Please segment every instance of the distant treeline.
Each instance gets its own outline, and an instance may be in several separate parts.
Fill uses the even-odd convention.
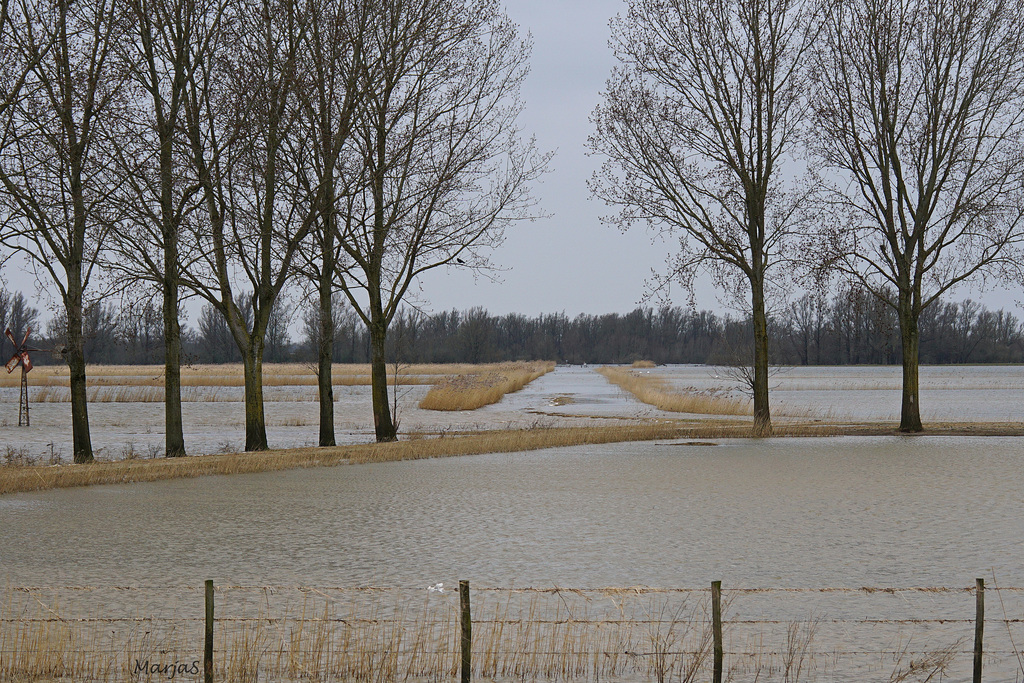
[[[748,364],[751,334],[747,320],[673,306],[637,309],[626,314],[580,315],[571,318],[563,313],[528,316],[520,314],[492,315],[482,308],[426,314],[408,309],[397,316],[388,339],[388,358],[410,363],[493,362],[512,360],[552,359],[568,363],[626,363],[645,358],[660,363]],[[851,288],[829,300],[805,295],[770,318],[772,363],[784,365],[898,364],[902,358],[894,310],[863,290]],[[921,319],[921,363],[935,364],[1024,362],[1024,327],[1015,315],[967,300],[959,303],[941,302],[927,308]],[[158,364],[163,362],[163,333],[160,312],[154,303],[120,308],[105,303],[91,306],[86,316],[86,358],[92,364]],[[279,304],[269,326],[265,356],[267,362],[316,362],[317,310]],[[240,358],[222,317],[208,306],[200,314],[195,328],[185,328],[184,353],[189,363],[240,362]],[[53,319],[41,326],[41,315],[22,294],[0,291],[0,330],[10,327],[19,341],[28,324],[35,327],[30,346],[60,349],[63,320]],[[365,326],[349,306],[335,306],[334,362],[364,363],[370,360],[369,338]],[[40,365],[59,361],[59,356],[36,352],[32,361]],[[6,337],[0,342],[0,362],[5,362],[14,351]],[[297,339],[288,331],[297,322]]]

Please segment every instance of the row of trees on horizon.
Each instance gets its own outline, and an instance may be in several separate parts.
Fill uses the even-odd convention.
[[[405,308],[395,318],[386,351],[387,363],[476,363],[549,359],[572,364],[610,364],[649,360],[662,364],[687,363],[733,366],[749,364],[751,321],[672,306],[639,308],[627,314],[579,315],[571,318],[563,313],[528,316],[521,314],[491,315],[482,307],[429,314]],[[768,319],[774,365],[824,365],[899,364],[901,350],[894,312],[864,289],[853,288],[827,300],[805,295]],[[967,300],[959,303],[940,302],[927,310],[921,321],[921,362],[927,364],[1024,363],[1024,325],[1015,315]],[[85,313],[85,353],[88,364],[158,364],[164,359],[163,328],[159,307],[151,302],[137,307],[96,304]],[[268,327],[264,361],[317,363],[320,323],[317,307],[298,308],[279,302]],[[182,347],[186,364],[239,363],[242,359],[222,317],[209,305],[199,314],[196,328],[184,327]],[[39,313],[20,293],[10,295],[0,289],[0,328],[9,327],[18,335],[31,325],[38,331],[32,343],[41,348],[63,348],[64,321],[55,318],[41,326]],[[338,298],[334,308],[331,360],[337,363],[369,363],[373,355],[368,333],[356,314]],[[36,353],[33,361],[40,366],[61,361],[58,356]],[[11,344],[0,340],[0,358],[9,357]],[[297,326],[298,336],[293,339],[289,331]]]
[[[493,0],[0,0],[0,264],[18,254],[60,302],[64,360],[69,368],[74,461],[92,461],[86,394],[87,318],[103,321],[113,295],[159,300],[164,354],[166,454],[184,455],[180,373],[188,337],[180,325],[182,300],[198,296],[210,311],[209,328],[226,329],[245,370],[245,450],[267,449],[261,370],[291,290],[315,300],[321,446],[335,444],[331,368],[338,296],[343,298],[369,348],[375,435],[380,442],[398,438],[388,399],[387,358],[420,326],[404,302],[424,271],[440,267],[486,270],[506,228],[537,215],[531,193],[550,161],[518,127],[531,43]],[[786,319],[829,320],[819,300],[772,319],[796,284],[812,291],[863,292],[877,328],[864,323],[856,354],[899,361],[904,369],[900,431],[921,431],[918,371],[930,321],[953,317],[944,298],[963,282],[992,279],[1019,284],[1024,272],[1024,0],[626,0],[624,13],[612,20],[610,42],[618,61],[592,117],[588,150],[603,162],[589,189],[613,211],[606,222],[625,230],[643,224],[678,245],[666,271],[652,278],[654,296],[709,272],[721,293],[750,314],[733,345],[724,321],[722,339],[751,365],[755,433],[771,434],[767,370],[771,353],[824,358],[844,342],[830,342],[824,322],[794,345],[781,326]],[[955,309],[973,322],[983,317],[966,302]]]

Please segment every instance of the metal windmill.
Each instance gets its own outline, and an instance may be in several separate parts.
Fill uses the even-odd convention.
[[[27,340],[32,328],[29,326],[20,345],[16,341],[14,336],[9,328],[5,332],[6,336],[10,339],[15,349],[14,354],[6,364],[7,373],[11,373],[20,364],[22,369],[21,380],[21,388],[19,402],[19,426],[30,426],[29,413],[29,401],[27,379],[27,374],[33,367],[28,353],[31,349],[27,345]]]

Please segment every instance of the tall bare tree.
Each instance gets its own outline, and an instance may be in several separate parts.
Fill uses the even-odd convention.
[[[119,0],[88,0],[84,2],[19,0],[20,21],[9,24],[17,62],[27,66],[27,77],[6,118],[0,153],[0,182],[6,213],[0,243],[24,254],[57,290],[67,319],[65,359],[69,367],[74,461],[79,463],[93,460],[87,408],[83,327],[84,301],[104,240],[115,217],[110,215],[110,196],[119,184],[108,163],[112,155],[107,125],[118,102],[121,79],[110,68],[111,49],[119,39],[122,7]]]
[[[185,107],[185,126],[194,170],[203,195],[205,210],[189,232],[189,248],[201,258],[181,274],[188,287],[210,303],[223,316],[242,355],[245,379],[246,451],[267,449],[262,380],[262,366],[266,334],[274,306],[292,274],[293,259],[320,213],[320,196],[309,197],[296,177],[302,164],[294,158],[294,138],[299,135],[299,92],[307,78],[303,56],[310,26],[310,9],[299,0],[232,0],[226,12],[228,26],[210,52],[213,56],[190,74]]]
[[[838,218],[826,236],[833,249],[832,264],[868,287],[897,311],[902,343],[903,385],[900,431],[921,431],[918,370],[920,340],[919,320],[923,311],[947,291],[969,278],[992,274],[1015,259],[1022,234],[1024,175],[1024,4],[1018,0],[836,0],[825,5],[823,36],[815,57],[816,149],[841,178],[831,189],[828,207]]]
[[[298,192],[307,196],[309,202],[319,202],[317,219],[310,233],[308,246],[300,256],[298,269],[315,287],[318,299],[320,331],[316,336],[318,346],[319,430],[319,446],[335,446],[332,352],[334,342],[333,304],[337,277],[337,262],[345,257],[339,241],[337,201],[348,193],[347,186],[354,179],[341,174],[338,165],[341,152],[349,140],[355,106],[361,97],[359,64],[362,58],[362,41],[375,4],[359,0],[308,0],[307,6],[310,19],[304,54],[305,67],[300,102],[300,134],[296,136],[290,157],[297,171]]]
[[[111,243],[112,268],[129,286],[141,283],[150,291],[154,284],[161,297],[164,333],[165,451],[167,458],[186,454],[182,420],[180,371],[182,346],[180,316],[182,255],[179,248],[180,236],[191,213],[197,209],[200,188],[193,175],[189,178],[188,147],[182,132],[186,91],[193,69],[214,57],[210,50],[216,43],[225,6],[224,0],[126,0],[126,38],[118,49],[131,93],[129,110],[118,125],[116,155],[119,173],[125,180],[122,199],[125,218]],[[194,254],[184,254],[186,261],[194,260]]]
[[[547,157],[520,140],[516,120],[521,108],[518,91],[527,71],[529,47],[494,0],[396,0],[378,5],[365,39],[360,78],[361,99],[353,121],[353,140],[342,161],[341,171],[352,189],[338,201],[340,239],[346,258],[339,263],[339,285],[368,329],[371,340],[373,415],[377,441],[396,440],[397,429],[388,400],[385,348],[389,325],[418,275],[441,266],[487,268],[487,250],[499,244],[510,221],[525,218],[531,204],[528,186],[546,167]]]
[[[802,64],[812,37],[810,11],[801,0],[631,0],[627,14],[612,21],[612,41],[619,63],[606,86],[605,101],[592,115],[596,130],[589,142],[590,149],[608,159],[590,183],[594,194],[621,211],[609,221],[624,230],[639,221],[679,240],[679,254],[670,261],[670,272],[658,281],[660,287],[677,281],[692,288],[693,277],[701,270],[709,271],[720,285],[747,299],[753,323],[753,392],[756,432],[771,432],[768,392],[768,345],[766,292],[783,277],[798,209],[804,196],[782,165],[794,162],[796,142],[805,120],[807,79]]]

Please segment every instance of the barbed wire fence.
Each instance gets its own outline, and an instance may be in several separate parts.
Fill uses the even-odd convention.
[[[719,596],[721,640],[715,639],[715,596],[710,588],[472,588],[472,660],[467,674],[486,679],[547,680],[651,680],[659,683],[715,680],[717,660],[723,681],[973,681],[978,623],[984,625],[984,681],[1024,681],[1024,588],[977,584],[969,587],[723,588]],[[456,584],[439,584],[414,588],[375,587],[215,586],[213,603],[211,677],[215,681],[456,680],[462,672],[463,603]],[[0,680],[64,679],[78,681],[205,681],[206,586],[16,586],[3,589],[0,605]],[[987,610],[979,623],[976,610],[987,593]]]

